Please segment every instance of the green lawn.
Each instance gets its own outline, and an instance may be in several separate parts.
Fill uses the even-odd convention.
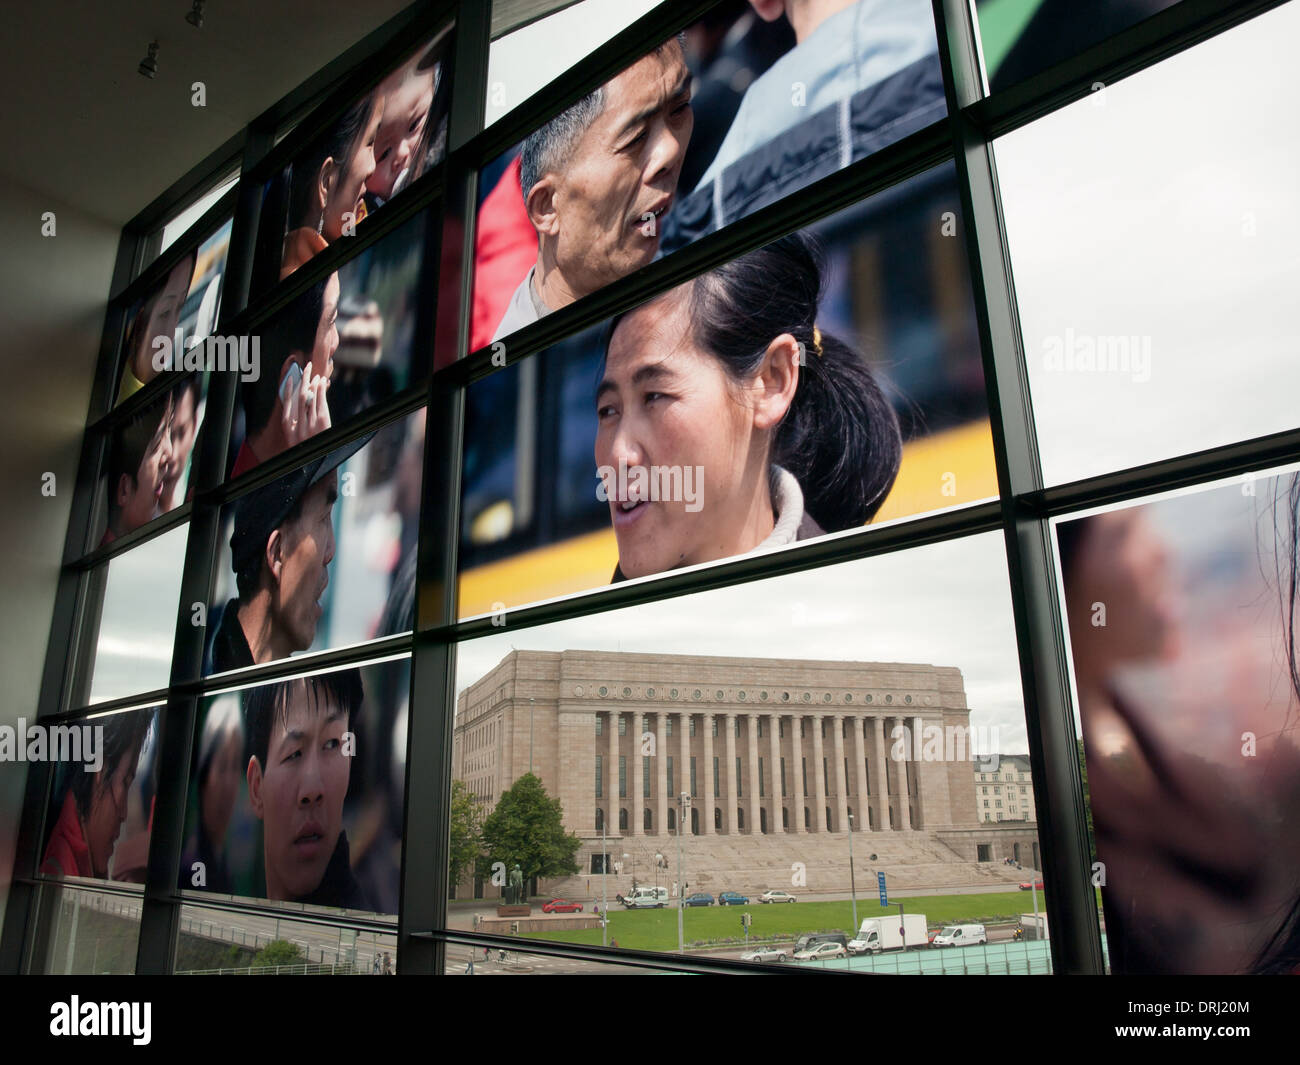
[[[752,900],[749,906],[687,907],[684,912],[684,940],[686,945],[744,943],[740,917],[745,912],[752,914],[751,940],[791,939],[807,931],[853,931],[851,901],[812,901],[789,904],[759,904]],[[917,896],[904,899],[906,913],[923,913],[931,929],[950,922],[995,923],[1016,919],[1022,912],[1032,912],[1031,892],[1012,891],[984,894]],[[626,910],[611,905],[608,934],[622,947],[651,950],[675,950],[677,945],[677,909]],[[527,938],[600,945],[600,928],[573,931],[526,933]],[[858,901],[858,920],[899,912],[896,904],[884,910],[873,896]],[[1039,892],[1039,911],[1044,911],[1043,892]]]

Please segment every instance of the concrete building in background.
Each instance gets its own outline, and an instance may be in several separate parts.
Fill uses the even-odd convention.
[[[989,869],[975,868],[1010,853],[996,841],[1005,832],[979,823],[970,747],[970,714],[959,669],[919,664],[713,657],[569,650],[561,652],[514,651],[458,696],[452,771],[479,799],[485,816],[513,781],[531,769],[563,807],[566,830],[583,838],[579,876],[549,887],[559,893],[584,894],[592,876],[618,869],[620,885],[639,869],[659,871],[675,856],[679,822],[692,890],[786,887],[793,867],[803,866],[808,891],[848,889],[847,836],[851,825],[861,860],[893,865],[903,880],[943,887],[986,881]],[[682,792],[691,796],[683,818]],[[761,882],[735,884],[742,875]]]

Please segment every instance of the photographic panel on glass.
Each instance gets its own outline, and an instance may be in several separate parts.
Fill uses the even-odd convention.
[[[192,497],[191,464],[205,409],[208,378],[206,374],[174,374],[174,385],[154,401],[138,410],[110,433],[98,516],[92,530],[92,543],[102,548],[173,510]]]
[[[480,174],[470,351],[480,349],[628,274],[658,257],[768,205],[942,118],[946,112],[931,7],[925,0],[860,1],[827,15],[767,22],[738,4],[722,19],[715,14],[666,41],[536,131]]]
[[[204,675],[252,666],[296,654],[344,646],[405,632],[412,629],[425,412],[421,409],[341,446],[280,478],[243,495],[222,509],[213,599],[207,614],[208,632],[203,671]]]
[[[1300,475],[1293,470],[1257,474],[1057,522],[1055,527],[1097,866],[1100,871],[1111,969],[1118,974],[1289,973],[1300,967],[1300,866],[1294,817],[1300,762],[1295,740],[1300,697],[1295,621]]]
[[[956,231],[959,208],[953,169],[945,165],[704,274],[604,324],[492,373],[468,386],[462,500],[460,611],[462,618],[756,551],[997,496],[996,471],[969,279]]]
[[[1048,943],[1026,932],[1042,905],[1039,845],[1013,614],[1002,537],[991,533],[458,643],[450,808],[453,897],[474,908],[478,932],[639,949],[705,951],[732,959],[894,972],[1050,972]]]
[[[142,899],[107,893],[59,884],[41,884],[41,912],[53,914],[48,930],[43,959],[34,959],[33,970],[48,975],[132,975],[136,970]]]
[[[327,429],[346,425],[353,418],[405,388],[411,380],[419,282],[429,215],[422,212],[304,291],[254,331],[247,344],[254,353],[254,372],[241,379],[230,443],[229,476],[236,477]]]
[[[87,593],[97,600],[84,618],[88,644],[93,647],[93,657],[77,680],[72,701],[74,707],[84,702],[92,704],[162,689],[169,683],[189,525],[185,523],[110,559],[87,576]]]
[[[1285,4],[997,140],[995,152],[1044,483],[1061,484],[1295,428],[1300,423],[1292,399],[1300,389],[1294,316],[1288,311],[1300,274],[1294,250],[1300,239],[1293,178],[1300,166],[1300,140],[1284,104],[1299,86],[1291,57],[1300,33],[1300,6]]]
[[[83,878],[144,884],[147,867],[157,769],[159,710],[154,706],[66,720],[54,725],[26,724],[25,755],[30,761],[35,744],[45,749],[41,756],[55,763],[54,781],[47,810],[39,875],[54,878]]]
[[[207,368],[211,335],[219,316],[222,287],[233,221],[229,221],[177,261],[164,279],[129,311],[123,343],[122,360],[116,403],[120,403],[162,374],[190,372]]]
[[[174,973],[178,975],[395,975],[397,970],[397,935],[367,928],[303,921],[271,910],[263,913],[238,912],[192,904],[181,906]]]
[[[396,915],[398,906],[410,662],[405,658],[305,675],[213,695],[203,701],[198,719],[179,884],[180,890]]]
[[[287,166],[268,182],[259,229],[260,260],[268,256],[278,261],[278,279],[284,279],[329,246],[356,233],[358,225],[445,158],[450,95],[449,33],[444,30],[409,53],[377,86],[328,121],[317,137]],[[267,288],[275,279],[262,278]]]

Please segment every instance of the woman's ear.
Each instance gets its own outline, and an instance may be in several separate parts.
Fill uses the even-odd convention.
[[[758,371],[751,386],[751,395],[755,427],[759,429],[773,429],[781,423],[792,403],[798,384],[802,353],[801,345],[790,333],[782,333],[769,343]]]
[[[318,175],[317,190],[317,205],[322,213],[324,211],[338,177],[338,165],[333,157],[327,157],[322,164]]]
[[[129,502],[136,489],[136,481],[128,474],[122,473],[115,489],[115,504],[118,509],[124,509]]]
[[[260,820],[264,815],[263,798],[261,794],[262,778],[262,770],[256,756],[251,756],[246,769],[246,778],[248,789],[249,802],[255,816]]]

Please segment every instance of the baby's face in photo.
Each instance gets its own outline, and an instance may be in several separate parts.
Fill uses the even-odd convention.
[[[398,179],[411,165],[422,138],[432,104],[434,88],[433,68],[426,72],[406,79],[386,94],[383,119],[375,143],[375,169],[367,183],[367,191],[386,200],[392,196]]]

